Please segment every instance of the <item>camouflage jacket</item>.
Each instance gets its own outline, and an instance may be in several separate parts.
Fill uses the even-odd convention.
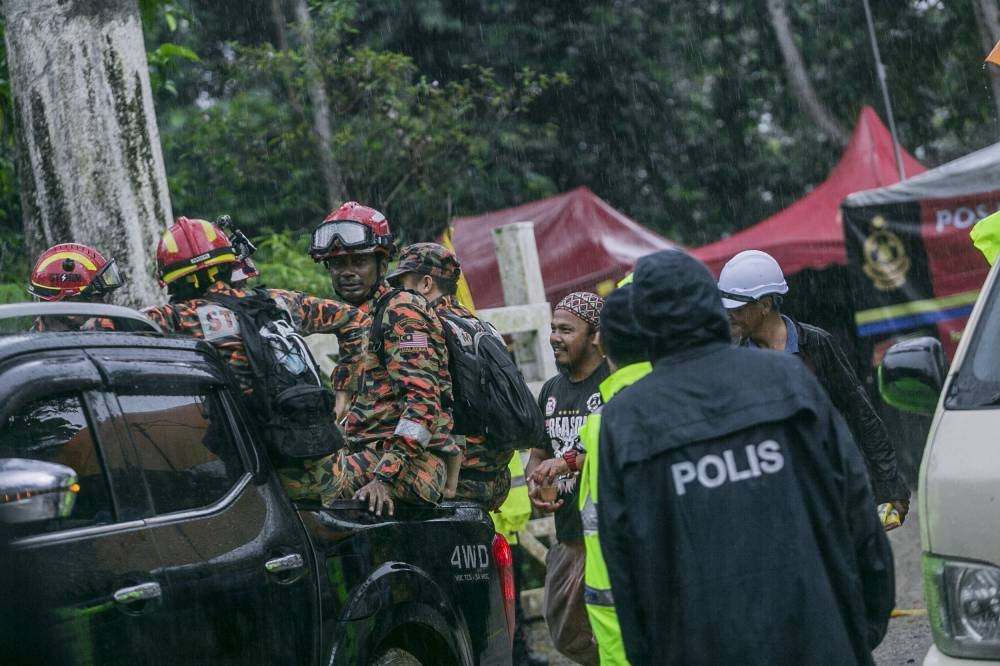
[[[382,351],[369,350],[366,361],[364,386],[356,395],[346,425],[346,431],[352,448],[357,451],[367,447],[382,452],[375,474],[386,479],[394,478],[403,468],[408,458],[417,456],[427,449],[443,455],[452,455],[459,450],[451,439],[451,416],[441,405],[451,401],[451,382],[447,367],[447,351],[440,323],[423,298],[410,292],[400,291],[389,298],[383,313],[382,328]],[[368,327],[379,299],[391,290],[384,282],[370,300],[358,307],[367,315]]]
[[[482,436],[469,436],[464,438],[465,442],[465,455],[461,470],[463,475],[478,477],[494,473],[498,474],[507,469],[513,450],[499,451],[486,447]],[[445,295],[430,303],[435,312],[441,315],[446,313],[465,318],[475,318],[474,314],[460,304],[455,296]]]
[[[332,377],[333,387],[338,390],[357,390],[361,379],[366,338],[365,319],[361,312],[349,305],[337,301],[310,296],[299,292],[276,289],[266,289],[269,295],[279,307],[287,312],[300,334],[335,333],[338,338],[341,360]],[[146,308],[142,311],[166,333],[176,333],[203,339],[212,344],[233,371],[245,394],[252,391],[252,375],[239,330],[238,320],[232,312],[221,305],[203,298],[198,298],[180,302]],[[238,299],[248,293],[218,281],[206,291]]]

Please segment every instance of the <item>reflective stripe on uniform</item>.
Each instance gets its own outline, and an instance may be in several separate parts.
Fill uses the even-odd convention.
[[[600,589],[594,588],[585,584],[584,593],[584,597],[585,603],[589,605],[600,606],[614,607],[614,599],[611,589]]]
[[[580,514],[583,528],[584,536],[596,536],[598,529],[598,516],[596,506],[593,502],[588,488]]]
[[[524,529],[530,519],[532,510],[524,475],[523,464],[519,453],[515,452],[507,465],[511,476],[511,488],[505,501],[498,511],[490,514],[493,518],[496,530],[501,533],[512,543],[517,543],[516,533]]]
[[[406,419],[400,419],[394,431],[394,435],[407,438],[417,442],[422,446],[427,446],[430,441],[432,434],[428,429],[419,423]]]

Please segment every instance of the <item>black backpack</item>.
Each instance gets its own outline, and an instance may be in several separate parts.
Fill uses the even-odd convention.
[[[233,312],[238,318],[241,337],[253,376],[253,393],[249,400],[250,411],[258,420],[270,451],[280,457],[301,458],[317,457],[331,453],[344,445],[344,437],[335,422],[333,393],[322,382],[320,370],[308,347],[287,313],[277,305],[264,288],[259,287],[238,298],[213,293],[204,295],[206,299],[218,303]]]
[[[492,325],[472,317],[461,317],[451,314],[439,314],[449,355],[449,368],[453,389],[453,404],[443,406],[451,409],[454,423],[452,433],[460,435],[484,437],[486,446],[496,450],[504,450],[535,445],[543,435],[543,417],[536,400],[508,351],[502,338]],[[369,345],[370,350],[378,353],[384,366],[385,360],[382,344],[383,313],[388,299],[384,297],[376,306]]]

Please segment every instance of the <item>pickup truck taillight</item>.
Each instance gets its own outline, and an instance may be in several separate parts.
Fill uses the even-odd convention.
[[[508,627],[509,638],[512,645],[515,626],[515,614],[514,605],[516,592],[514,583],[513,560],[510,546],[503,535],[496,533],[492,545],[493,555],[497,565],[501,591]]]

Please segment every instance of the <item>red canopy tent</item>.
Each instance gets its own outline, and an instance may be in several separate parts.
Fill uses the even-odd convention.
[[[553,304],[572,291],[585,290],[594,291],[602,281],[620,279],[631,269],[638,258],[654,251],[682,247],[639,225],[613,208],[584,186],[562,194],[479,216],[454,218],[452,241],[477,307],[487,308],[505,305],[491,230],[510,223],[528,221],[533,223],[547,300]]]
[[[859,191],[888,185],[899,181],[890,134],[873,109],[866,105],[862,110],[850,141],[840,160],[825,182],[791,205],[763,221],[719,241],[691,250],[691,254],[703,261],[717,276],[727,261],[740,251],[751,249],[762,250],[773,255],[788,276],[806,269],[821,269],[834,265],[847,265],[847,260],[840,208],[841,203],[847,195]],[[926,169],[903,149],[902,158],[905,174],[909,178]]]

